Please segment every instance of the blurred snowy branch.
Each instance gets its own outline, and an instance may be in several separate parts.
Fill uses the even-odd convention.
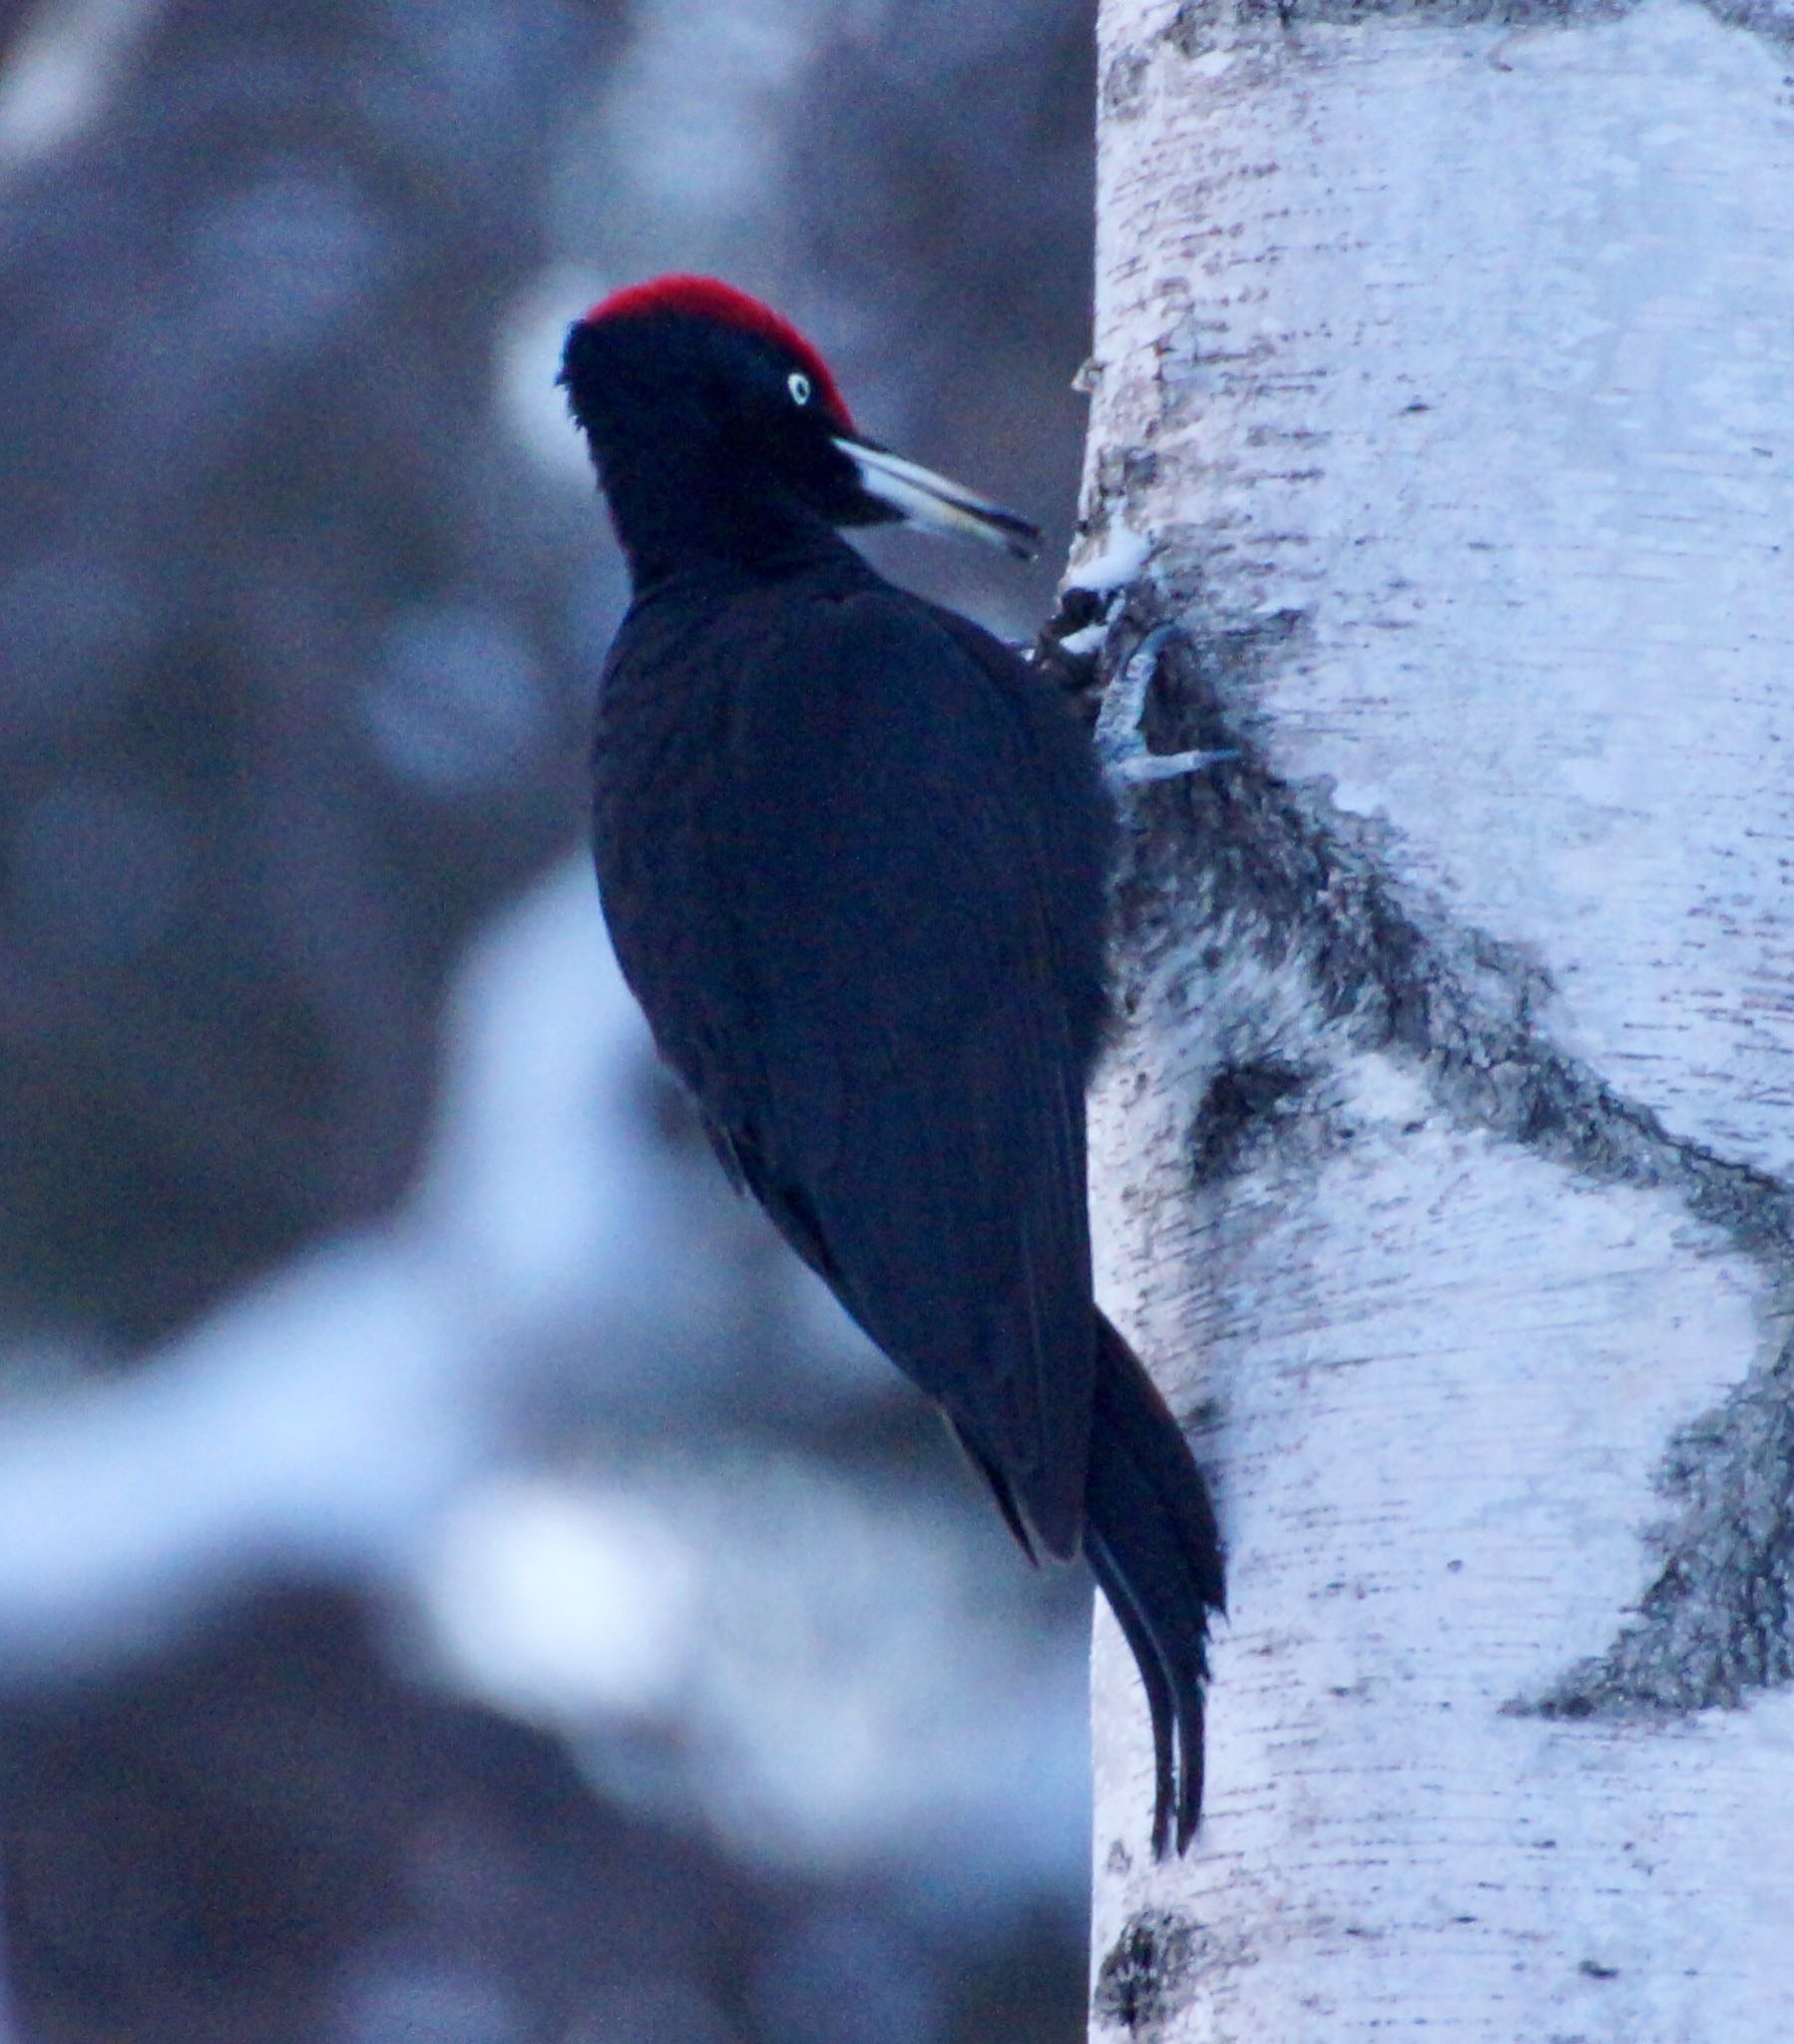
[[[644,1377],[681,1317],[673,1288],[715,1254],[697,1239],[673,1161],[629,1109],[647,1054],[645,1033],[606,950],[584,861],[555,872],[474,948],[455,993],[442,1118],[417,1190],[390,1220],[308,1255],[120,1377],[12,1409],[0,1439],[0,1650],[11,1683],[148,1649],[244,1580],[323,1572],[419,1596],[434,1622],[436,1660],[495,1701],[573,1733],[632,1722],[685,1757],[673,1780],[646,1767],[636,1790],[720,1823],[742,1847],[783,1857],[938,1847],[942,1827],[961,1841],[1064,1870],[1083,1849],[1075,1812],[1085,1760],[1080,1634],[1061,1630],[1031,1645],[1006,1628],[1002,1578],[1013,1563],[976,1514],[865,1471],[847,1479],[802,1453],[680,1438],[736,1353],[704,1337],[727,1322],[727,1305],[688,1296],[684,1367]],[[585,1358],[598,1407],[584,1451],[553,1463],[517,1441],[519,1415],[555,1385],[559,1342],[581,1324],[604,1330]],[[894,1395],[896,1381],[842,1360],[834,1396],[851,1402]],[[768,1344],[765,1392],[775,1402],[782,1363]]]

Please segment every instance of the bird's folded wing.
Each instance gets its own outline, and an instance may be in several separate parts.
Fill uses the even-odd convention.
[[[753,1189],[874,1339],[949,1415],[1046,1547],[1063,1555],[1077,1547],[1084,1493],[1094,1366],[1081,1064],[1056,919],[1054,829],[1082,823],[1050,813],[1057,780],[1018,691],[1040,686],[997,643],[948,629],[916,601],[873,591],[806,607],[780,631],[776,660],[741,662],[727,720],[732,815],[717,818],[738,883],[731,909],[764,1064],[753,1127],[730,1130]]]

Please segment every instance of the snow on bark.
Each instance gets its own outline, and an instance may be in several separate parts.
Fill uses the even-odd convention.
[[[1222,1504],[1233,1615],[1215,1653],[1207,1821],[1183,1864],[1150,1864],[1150,1754],[1125,1650],[1103,1614],[1098,1651],[1096,2034],[1336,2043],[1372,2033],[1623,2044],[1794,2036],[1794,1361],[1786,1321],[1794,1264],[1794,15],[1678,4],[1527,18],[1105,0],[1095,398],[1082,553],[1106,568],[1140,534],[1152,548],[1110,634],[1110,668],[1163,618],[1185,628],[1158,677],[1156,746],[1239,746],[1240,761],[1133,795],[1137,828],[1120,888],[1124,1028],[1092,1108],[1102,1287],[1190,1425]]]

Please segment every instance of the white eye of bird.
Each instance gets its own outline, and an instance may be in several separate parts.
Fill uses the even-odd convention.
[[[795,403],[802,405],[808,402],[812,393],[812,386],[809,377],[800,371],[792,371],[787,378],[787,388]]]

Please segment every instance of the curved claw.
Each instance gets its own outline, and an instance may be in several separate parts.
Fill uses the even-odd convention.
[[[1177,633],[1177,626],[1162,623],[1148,633],[1106,693],[1097,721],[1096,744],[1106,776],[1117,791],[1140,783],[1174,777],[1240,757],[1237,749],[1193,750],[1166,755],[1149,752],[1139,729],[1147,695],[1163,648]]]
[[[1163,755],[1149,753],[1142,748],[1138,754],[1120,764],[1119,770],[1121,777],[1129,784],[1174,777],[1240,758],[1238,749],[1195,750]]]

